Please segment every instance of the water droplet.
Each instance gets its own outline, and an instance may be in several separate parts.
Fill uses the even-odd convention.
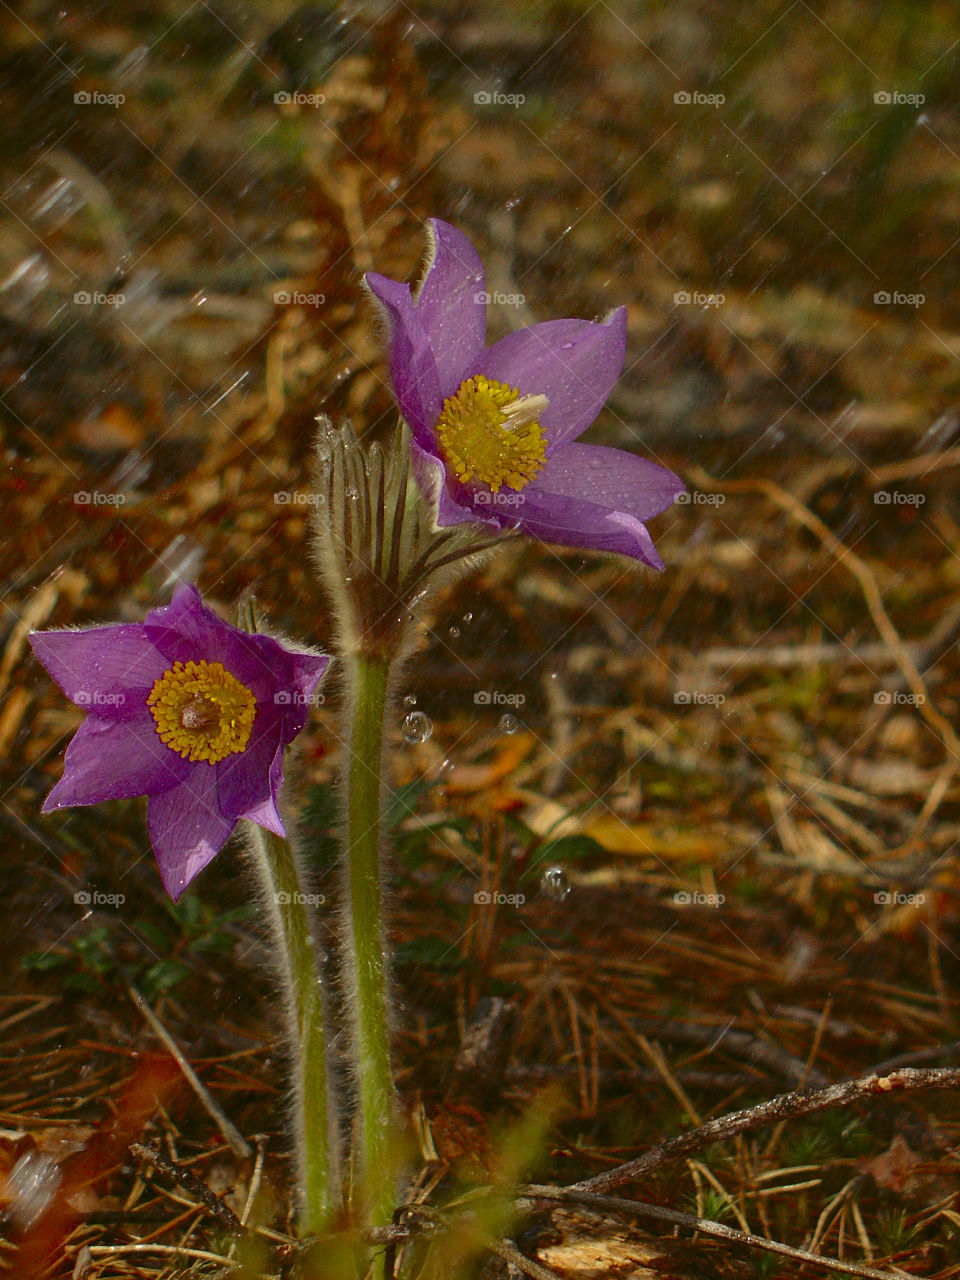
[[[474,616],[472,612],[468,611],[462,615],[462,621],[465,626],[469,625],[472,621]]]
[[[550,900],[558,902],[565,900],[571,894],[571,887],[566,873],[562,868],[554,866],[546,869],[543,873],[541,879],[541,893]]]
[[[69,178],[61,177],[53,182],[41,195],[35,204],[33,212],[36,218],[47,220],[56,226],[60,225],[85,204],[85,199]]]
[[[500,719],[498,725],[499,731],[504,734],[511,736],[517,732],[520,727],[520,723],[515,716],[509,713],[505,713]]]
[[[453,639],[459,638],[461,633],[459,628],[456,626],[451,626],[448,632],[449,636]]]
[[[408,743],[415,744],[423,743],[431,737],[433,729],[432,722],[426,714],[420,711],[414,711],[408,713],[404,718],[402,726],[403,737]]]
[[[568,341],[560,344],[560,349],[564,350],[572,348],[575,345],[573,341]]]
[[[415,707],[417,702],[417,696],[414,694],[406,694],[403,699],[403,705],[407,707]]]

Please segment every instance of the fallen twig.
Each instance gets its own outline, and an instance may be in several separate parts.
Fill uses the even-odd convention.
[[[167,1159],[151,1148],[139,1143],[132,1143],[130,1149],[133,1154],[147,1161],[163,1174],[201,1202],[232,1233],[243,1234],[245,1230],[244,1224],[227,1204],[190,1170]]]
[[[796,1260],[836,1272],[879,1280],[888,1280],[892,1276],[903,1276],[907,1274],[897,1269],[883,1271],[863,1265],[825,1257],[729,1227],[717,1222],[663,1207],[622,1198],[596,1195],[571,1188],[533,1185],[524,1188],[524,1198],[531,1200],[549,1200],[580,1204],[598,1211],[614,1212],[631,1216],[652,1218],[688,1228],[713,1237]]]
[[[814,1091],[796,1092],[780,1095],[762,1104],[723,1115],[648,1151],[636,1159],[573,1185],[572,1190],[600,1194],[634,1180],[715,1142],[773,1123],[849,1104],[865,1098],[884,1096],[891,1093],[960,1088],[960,1068],[937,1068],[925,1069],[905,1068],[884,1075],[872,1074]]]

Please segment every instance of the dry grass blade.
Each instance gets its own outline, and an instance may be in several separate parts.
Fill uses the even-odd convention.
[[[251,1147],[209,1093],[195,1073],[171,1035],[140,993],[131,987],[129,991],[130,998],[175,1059],[184,1076],[230,1146],[240,1158],[247,1159],[253,1154]]]
[[[884,1271],[834,1258],[828,1258],[731,1228],[719,1223],[665,1208],[661,1206],[636,1202],[623,1198],[591,1195],[564,1188],[533,1185],[524,1188],[524,1195],[530,1199],[553,1200],[583,1204],[594,1209],[656,1219],[701,1232],[712,1237],[813,1265],[825,1270],[876,1280],[889,1280],[890,1276],[900,1277],[908,1274],[897,1269]]]

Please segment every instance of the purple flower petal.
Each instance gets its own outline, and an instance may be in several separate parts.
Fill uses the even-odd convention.
[[[144,622],[148,636],[165,657],[167,669],[176,661],[186,662],[203,660],[221,663],[233,676],[250,689],[258,701],[271,700],[279,684],[287,683],[293,672],[288,650],[271,637],[264,635],[251,635],[228,624],[203,602],[195,587],[179,583],[171,605],[152,611]]]
[[[219,807],[217,789],[217,769],[204,761],[190,766],[190,771],[178,786],[168,791],[150,796],[147,812],[148,829],[164,885],[173,900],[177,901],[189,883],[217,854],[231,834],[236,820],[225,817]]]
[[[280,835],[285,834],[276,806],[276,796],[270,770],[279,751],[282,755],[282,717],[277,707],[260,705],[245,751],[226,756],[216,765],[219,808],[224,815],[235,819],[261,808],[273,815],[273,825],[262,822]]]
[[[451,224],[438,219],[428,221],[430,243],[428,265],[415,300],[416,313],[434,356],[442,400],[455,394],[464,378],[464,371],[478,362],[484,350],[486,327],[486,299],[484,270],[479,256],[468,238]]]
[[[269,767],[269,795],[259,803],[250,805],[241,816],[282,837],[286,836],[286,829],[278,808],[277,802],[283,779],[283,747],[279,744]]]
[[[148,639],[142,623],[94,627],[81,630],[54,630],[30,633],[29,640],[36,656],[67,696],[75,703],[109,719],[123,704],[117,700],[120,690],[131,687],[150,687],[166,668],[164,657]]]
[[[411,468],[416,482],[427,503],[437,503],[437,525],[442,528],[464,522],[480,522],[496,525],[500,523],[479,509],[475,510],[469,505],[469,500],[465,495],[463,502],[456,499],[448,481],[443,463],[436,455],[421,448],[415,440],[411,440]]]
[[[107,800],[127,798],[174,788],[187,776],[192,766],[169,748],[160,738],[145,706],[141,717],[133,722],[119,722],[90,715],[80,726],[67,748],[63,776],[44,801],[43,812],[69,806],[94,804]]]
[[[623,554],[637,558],[661,571],[664,566],[643,523],[670,506],[686,486],[669,470],[622,450],[574,443],[550,455],[543,471],[517,497],[524,499],[517,506],[504,509],[503,524],[519,522],[521,529],[544,541]]]
[[[408,284],[402,284],[376,273],[367,273],[364,282],[377,303],[387,325],[390,377],[401,411],[417,440],[428,449],[433,441],[432,431],[444,403],[435,358],[415,308]]]
[[[518,388],[522,395],[542,394],[548,398],[548,406],[538,418],[550,452],[576,438],[593,422],[612,390],[622,370],[626,344],[626,310],[621,306],[603,324],[573,319],[548,321],[507,335],[487,351],[472,374],[477,373]]]

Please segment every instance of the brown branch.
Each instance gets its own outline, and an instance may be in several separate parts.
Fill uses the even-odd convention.
[[[754,1248],[833,1271],[876,1280],[890,1280],[890,1276],[904,1276],[902,1270],[882,1271],[863,1265],[825,1257],[734,1229],[717,1222],[654,1205],[617,1197],[600,1196],[568,1188],[537,1185],[524,1187],[524,1197],[530,1200],[547,1200],[580,1204],[593,1209],[639,1217],[648,1217],[685,1227],[728,1242]]]
[[[513,1242],[505,1239],[490,1243],[490,1250],[504,1259],[515,1268],[536,1280],[561,1280],[560,1276],[554,1271],[546,1267],[541,1263],[531,1260],[521,1253]]]
[[[960,1068],[912,1069],[906,1068],[883,1075],[872,1074],[817,1090],[783,1094],[757,1106],[729,1113],[649,1150],[636,1159],[573,1185],[570,1190],[600,1194],[634,1180],[713,1143],[773,1123],[847,1105],[865,1098],[886,1096],[891,1093],[960,1088]]]
[[[170,1161],[151,1148],[139,1143],[132,1143],[129,1148],[132,1153],[153,1165],[159,1172],[193,1196],[218,1219],[225,1228],[233,1234],[241,1235],[245,1234],[245,1226],[229,1206],[222,1200],[200,1179],[191,1170]]]

